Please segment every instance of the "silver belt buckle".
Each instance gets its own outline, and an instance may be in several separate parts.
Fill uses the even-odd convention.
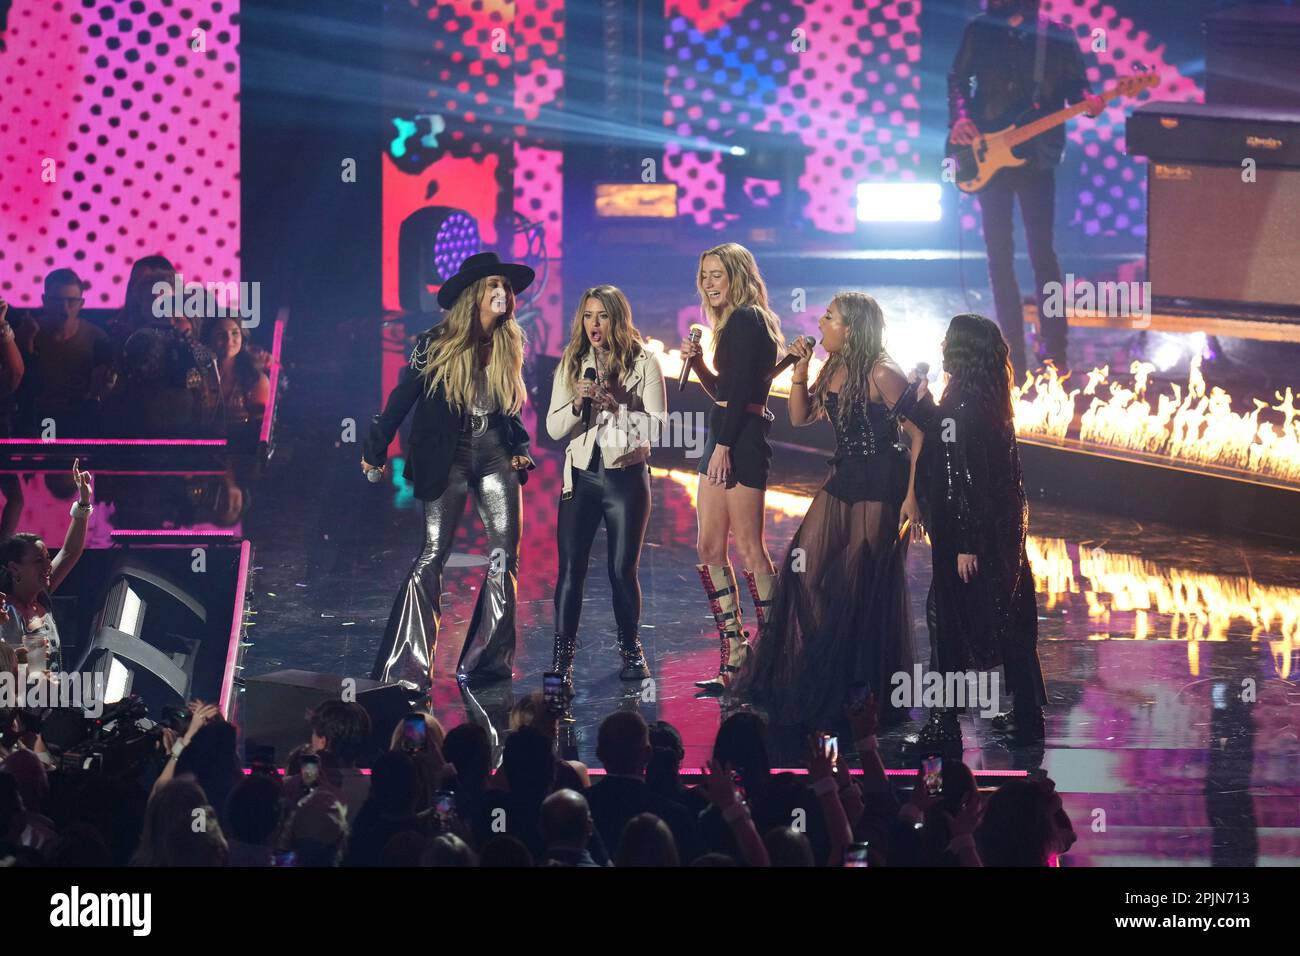
[[[470,432],[473,438],[481,437],[486,431],[488,427],[488,415],[470,414]]]

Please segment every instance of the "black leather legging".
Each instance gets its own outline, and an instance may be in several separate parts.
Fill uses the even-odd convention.
[[[557,635],[576,636],[580,618],[584,587],[594,537],[602,519],[605,523],[608,546],[608,570],[613,592],[613,605],[618,628],[625,633],[636,634],[641,608],[641,592],[638,579],[639,560],[650,511],[650,491],[648,470],[645,462],[620,469],[605,469],[598,456],[595,470],[573,469],[573,495],[560,501],[557,529],[559,573],[555,594],[555,626]]]

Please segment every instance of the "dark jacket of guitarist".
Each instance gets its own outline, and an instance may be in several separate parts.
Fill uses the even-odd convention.
[[[1042,78],[1038,101],[1034,103],[1034,74],[1037,40],[1037,3],[1006,3],[1012,19],[1019,10],[1019,22],[1013,25],[996,0],[990,0],[990,10],[967,25],[949,77],[950,126],[955,126],[963,117],[971,120],[983,132],[995,132],[1022,119],[1027,111],[1044,114],[1085,99],[1092,94],[1078,40],[1073,32],[1055,21],[1047,21]],[[1035,168],[1055,167],[1063,157],[1066,129],[1060,125],[1025,144],[1018,152]]]

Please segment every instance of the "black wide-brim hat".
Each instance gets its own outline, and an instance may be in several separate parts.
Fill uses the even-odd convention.
[[[445,309],[450,309],[464,290],[478,280],[491,276],[502,276],[509,280],[512,291],[517,294],[527,288],[535,278],[535,271],[526,265],[514,263],[503,263],[495,252],[485,252],[470,256],[464,260],[458,271],[441,286],[437,294],[438,304]]]

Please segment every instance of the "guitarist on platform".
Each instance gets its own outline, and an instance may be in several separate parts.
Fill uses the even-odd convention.
[[[987,12],[968,24],[949,76],[950,142],[961,147],[974,142],[982,132],[993,132],[1023,119],[1086,100],[1090,117],[1100,115],[1105,102],[1091,91],[1077,37],[1066,27],[1039,17],[1039,0],[988,0]],[[1042,311],[1046,283],[1063,281],[1053,242],[1056,166],[1061,162],[1065,141],[1065,127],[1059,126],[1024,144],[1018,152],[1029,159],[1025,165],[1001,170],[979,194],[984,236],[997,319],[1008,342],[1017,378],[1026,371],[1022,302],[1015,274],[1012,201],[1018,197],[1038,294],[1044,360],[1051,357],[1062,371],[1066,368],[1067,322],[1065,316],[1047,317]]]

